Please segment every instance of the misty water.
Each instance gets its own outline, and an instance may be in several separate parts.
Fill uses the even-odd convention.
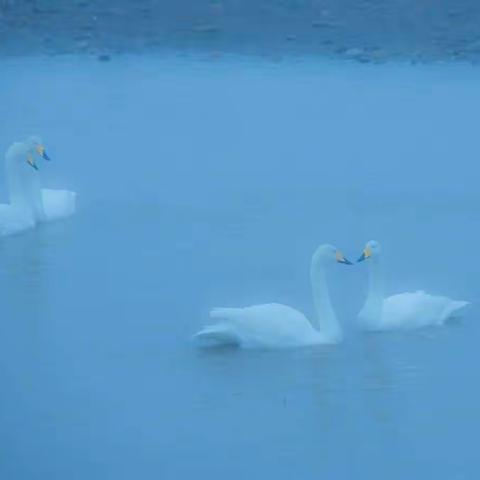
[[[307,60],[273,63],[234,57],[226,59],[124,56],[105,63],[81,57],[4,60],[0,64],[1,149],[31,133],[41,133],[53,162],[40,165],[44,185],[78,192],[77,215],[0,241],[0,478],[17,480],[226,478],[233,479],[403,479],[410,478],[473,479],[480,466],[476,441],[480,424],[477,365],[480,330],[477,307],[480,227],[478,177],[478,113],[480,105],[480,70],[467,66],[368,65]],[[285,303],[313,316],[308,267],[313,250],[321,243],[332,243],[354,261],[370,238],[382,241],[390,293],[423,290],[473,302],[460,319],[443,327],[385,334],[361,332],[354,321],[367,293],[366,265],[332,267],[329,277],[334,305],[345,332],[345,342],[334,346],[281,350],[197,349],[190,338],[207,321],[210,307],[241,306],[274,301]],[[2,179],[2,202],[7,196]]]

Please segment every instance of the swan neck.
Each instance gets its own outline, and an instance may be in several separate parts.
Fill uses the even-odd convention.
[[[311,267],[311,281],[314,305],[315,307],[317,328],[321,334],[325,336],[328,340],[333,342],[342,340],[342,332],[331,303],[329,290],[324,266],[317,261],[313,260]]]
[[[27,164],[26,159],[24,163],[21,157],[28,155],[28,151],[15,143],[7,153],[5,162],[8,189],[10,204],[14,207],[23,211],[30,216],[35,221],[43,221],[45,218],[39,174],[32,167]]]

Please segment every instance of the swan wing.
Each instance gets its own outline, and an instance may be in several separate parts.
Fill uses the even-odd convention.
[[[75,213],[76,205],[76,193],[68,190],[62,190],[42,189],[42,198],[46,220],[53,220],[66,217]]]
[[[408,292],[395,295],[384,299],[382,325],[386,328],[418,328],[430,325],[442,325],[456,311],[466,306],[470,302],[456,301],[443,296],[437,296],[428,294],[422,291]]]
[[[208,338],[218,344],[233,343],[246,348],[278,348],[319,343],[319,334],[315,331],[306,317],[300,312],[286,305],[272,303],[241,308],[215,308],[210,313],[210,317],[217,322],[199,331],[194,338],[204,340]]]
[[[213,324],[205,327],[195,334],[194,338],[200,346],[228,345],[238,345],[240,340],[234,330],[227,324]]]

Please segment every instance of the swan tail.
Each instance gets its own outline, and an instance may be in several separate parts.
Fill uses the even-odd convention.
[[[211,346],[230,345],[234,345],[238,344],[238,338],[229,326],[224,324],[219,324],[217,325],[212,325],[205,327],[197,333],[193,337],[199,346]]]
[[[243,309],[239,308],[215,308],[210,311],[210,318],[216,322],[212,325],[208,325],[202,329],[193,337],[199,346],[239,345],[240,341],[239,337],[236,332],[235,325],[235,321],[242,313]]]
[[[445,309],[443,317],[443,321],[445,321],[452,318],[457,311],[469,305],[470,305],[471,302],[465,301],[452,301]]]

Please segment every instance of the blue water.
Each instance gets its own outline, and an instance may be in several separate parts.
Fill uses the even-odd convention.
[[[124,57],[105,64],[77,58],[2,60],[0,81],[1,149],[30,133],[41,133],[53,162],[41,169],[46,186],[78,191],[78,214],[65,221],[49,224],[22,235],[0,239],[0,478],[8,480],[245,478],[302,479],[472,479],[478,474],[479,389],[476,371],[480,335],[477,273],[479,269],[478,113],[480,105],[479,69],[463,66],[412,67],[404,65],[365,66],[307,61],[275,64],[232,58],[217,62],[201,58]],[[308,274],[310,256],[318,243],[335,243],[348,257],[357,258],[366,241],[375,238],[383,243],[390,293],[420,289],[474,302],[461,320],[441,328],[406,333],[368,334],[358,331],[354,320],[366,293],[365,266],[335,268],[330,275],[334,303],[347,337],[339,346],[273,351],[197,350],[189,339],[207,320],[209,308],[279,301],[312,314]]]

